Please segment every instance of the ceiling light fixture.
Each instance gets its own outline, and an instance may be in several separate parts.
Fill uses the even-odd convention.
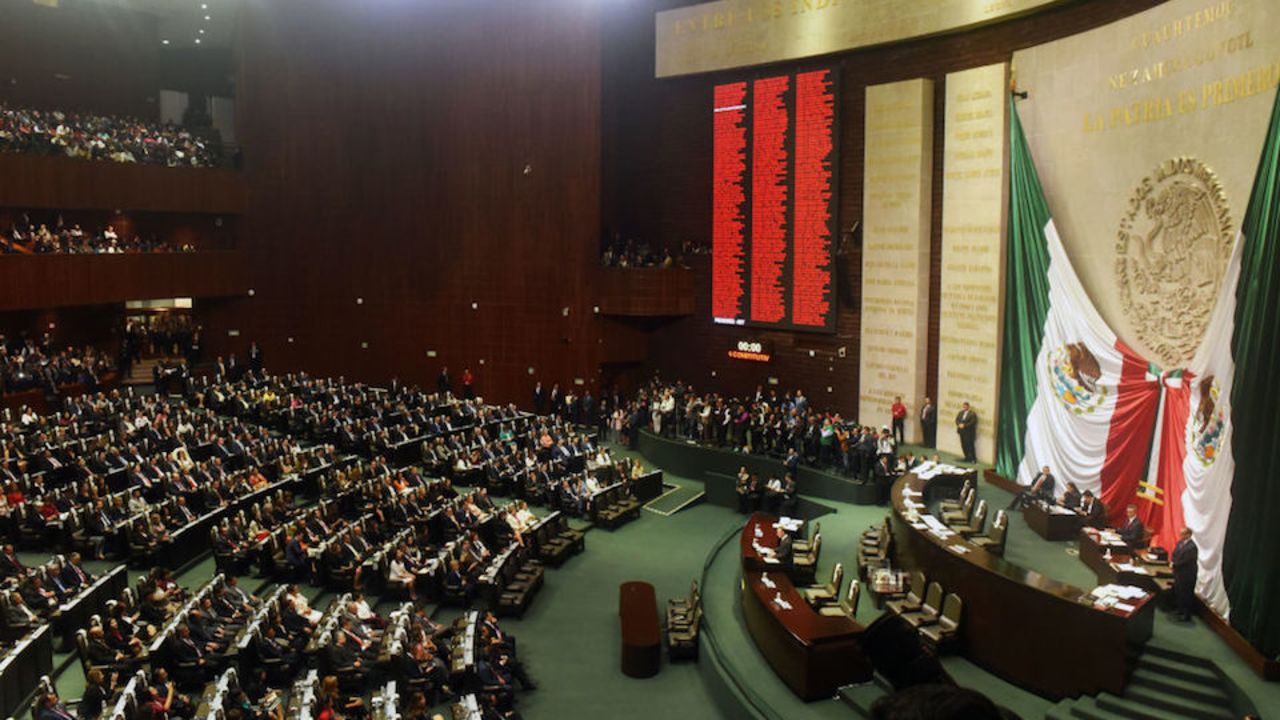
[[[202,43],[201,42],[200,38],[195,38],[194,42],[198,45],[198,44]]]
[[[171,42],[167,39],[163,39],[162,42],[163,45],[169,45],[170,43]]]
[[[209,15],[205,15],[204,18],[205,21],[209,21],[211,20],[211,16]]]

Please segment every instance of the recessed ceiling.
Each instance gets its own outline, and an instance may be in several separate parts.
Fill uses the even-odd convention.
[[[242,0],[91,0],[98,3],[121,7],[154,15],[158,20],[158,40],[168,47],[226,47],[232,44],[236,17]]]

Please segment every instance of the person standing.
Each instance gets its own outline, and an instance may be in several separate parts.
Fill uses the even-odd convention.
[[[926,397],[920,414],[920,418],[923,444],[927,447],[932,448],[936,447],[937,413],[936,408],[932,402],[931,398]]]
[[[1170,559],[1174,578],[1174,592],[1177,605],[1177,618],[1183,621],[1190,621],[1195,605],[1195,591],[1198,569],[1198,548],[1192,537],[1192,529],[1184,527],[1181,532],[1179,541],[1176,545]]]
[[[447,366],[444,366],[437,378],[437,390],[440,395],[444,395],[450,392],[451,388],[450,379]]]
[[[978,421],[978,416],[971,408],[969,403],[965,402],[956,417],[956,428],[958,433],[965,462],[970,463],[977,463],[975,444]]]
[[[905,444],[905,419],[907,415],[907,409],[900,396],[895,396],[895,400],[891,407],[892,421],[892,434],[898,445]]]
[[[466,400],[474,399],[474,387],[473,389],[474,377],[470,369],[471,368],[465,368],[462,376],[463,396]]]
[[[533,405],[535,414],[540,416],[545,414],[546,402],[546,392],[540,381],[537,382],[533,392]]]

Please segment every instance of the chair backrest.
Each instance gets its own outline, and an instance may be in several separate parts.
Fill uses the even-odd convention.
[[[1005,547],[1007,535],[1007,519],[1004,514],[1004,510],[1000,510],[998,514],[996,524],[994,524],[990,534],[992,542],[987,549],[995,553],[1002,555]]]
[[[911,580],[908,597],[914,602],[921,602],[926,591],[926,577],[924,573],[920,571],[914,571],[911,576]]]
[[[986,500],[981,500],[978,504],[977,508],[971,519],[970,525],[976,532],[982,532],[985,526],[986,517],[988,512],[988,506]]]
[[[88,650],[88,645],[87,634],[85,630],[81,629],[76,631],[75,636],[75,641],[76,647],[82,661],[87,662],[89,661]]]
[[[963,608],[963,603],[960,597],[954,593],[947,594],[942,607],[942,622],[953,627],[958,626],[960,621]]]
[[[811,527],[809,533],[808,533],[810,538],[820,534],[821,526],[820,522],[814,522]]]
[[[943,600],[943,587],[936,581],[929,584],[927,592],[922,609],[931,612],[937,612]]]
[[[809,556],[813,558],[813,562],[817,562],[819,555],[822,537],[820,532],[815,535],[811,545]]]
[[[840,605],[844,611],[851,619],[856,616],[860,595],[860,582],[856,579],[852,579],[848,589]]]
[[[832,575],[831,586],[834,590],[835,594],[838,598],[840,589],[842,586],[844,572],[843,563],[837,562],[833,568]]]

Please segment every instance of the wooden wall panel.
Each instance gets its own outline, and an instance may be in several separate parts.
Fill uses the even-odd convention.
[[[156,16],[106,3],[92,2],[64,2],[55,9],[26,0],[0,0],[0,101],[12,105],[158,118],[159,69],[157,59],[160,48]]]
[[[242,178],[237,171],[209,168],[171,168],[154,165],[126,164],[24,154],[0,153],[0,205],[12,208],[60,208],[170,212],[237,213],[243,209],[244,203]]]
[[[344,0],[284,0],[246,5],[242,18],[238,108],[249,201],[240,231],[251,256],[253,294],[216,311],[261,342],[272,369],[301,369],[377,381],[393,376],[412,382],[430,382],[445,363],[457,379],[470,366],[480,391],[490,398],[525,401],[534,379],[564,383],[596,377],[599,319],[593,316],[590,271],[596,265],[600,163],[600,45],[598,0],[555,0],[482,6],[447,3],[351,3]]]
[[[1045,12],[959,34],[846,53],[803,63],[664,80],[653,79],[653,11],[691,4],[688,0],[652,0],[632,3],[609,14],[605,28],[606,108],[604,225],[659,246],[710,240],[711,94],[714,84],[758,73],[828,62],[839,67],[841,79],[839,225],[846,230],[861,220],[864,97],[866,86],[920,77],[934,81],[935,103],[930,290],[929,354],[927,362],[927,392],[936,397],[943,135],[946,73],[1008,60],[1015,50],[1080,32],[1159,4],[1163,0],[1080,0]],[[772,377],[787,389],[802,388],[820,406],[834,406],[852,417],[857,413],[860,322],[861,248],[849,242],[837,259],[839,310],[836,335],[767,332],[713,325],[709,307],[710,275],[704,259],[696,265],[695,314],[654,330],[648,370],[730,392],[747,392]],[[773,341],[776,360],[767,366],[730,360],[723,352],[735,341],[744,337]]]
[[[694,310],[693,273],[689,270],[678,268],[665,269],[657,268],[622,269],[618,268],[600,268],[595,271],[595,286],[599,288],[596,301],[601,314],[625,316],[680,316],[689,314]]]
[[[235,251],[178,254],[99,255],[0,255],[0,311],[117,303],[138,299],[239,295],[247,291],[246,254]]]

